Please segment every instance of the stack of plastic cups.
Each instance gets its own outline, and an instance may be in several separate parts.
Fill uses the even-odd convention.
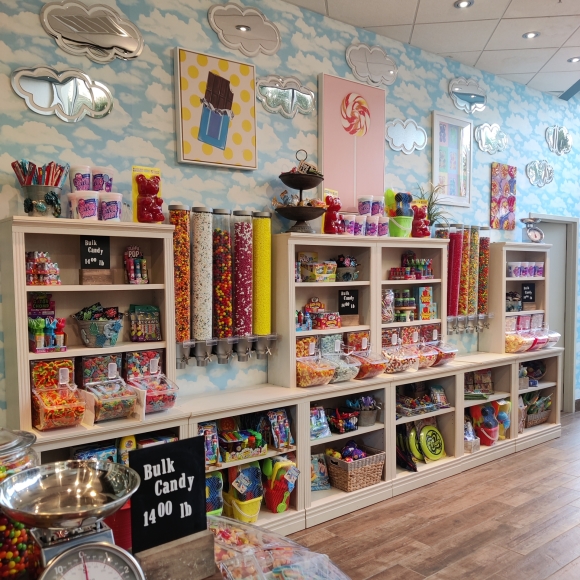
[[[238,340],[236,347],[239,361],[247,361],[251,349],[249,340],[252,335],[253,313],[253,239],[252,212],[245,210],[237,210],[233,212],[234,269],[234,334]]]
[[[232,262],[232,247],[230,217],[230,210],[224,209],[213,209],[213,319],[214,337],[218,339],[217,353],[218,363],[223,364],[227,363],[231,354],[230,341],[223,339],[231,339],[233,335],[233,285]]]
[[[271,212],[253,212],[253,219],[253,326],[253,332],[258,338],[256,350],[258,360],[266,357],[268,346],[268,339],[264,340],[259,337],[266,337],[271,334],[271,296],[272,292],[271,269],[271,246],[272,242],[271,223]]]
[[[190,207],[180,204],[169,205],[170,224],[175,227],[173,235],[174,269],[175,301],[175,327],[177,347],[177,368],[185,368],[185,360],[182,343],[190,339],[191,323],[191,281],[190,246],[191,242]]]
[[[199,341],[195,345],[195,355],[198,366],[206,366],[211,350],[205,341],[212,341],[212,310],[209,306],[212,302],[212,289],[213,285],[212,268],[213,257],[212,238],[212,209],[205,207],[193,207],[192,212],[192,332],[192,340]]]

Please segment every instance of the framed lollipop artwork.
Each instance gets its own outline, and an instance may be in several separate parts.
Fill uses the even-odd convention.
[[[514,230],[516,225],[515,220],[517,187],[516,189],[517,167],[495,162],[491,164],[491,202],[490,223],[491,229],[510,230]]]
[[[444,114],[433,112],[433,129],[432,184],[443,186],[443,194],[439,199],[440,204],[466,207],[470,207],[472,163],[472,121]]]
[[[357,197],[370,195],[383,197],[384,193],[385,142],[384,135],[386,119],[386,93],[383,89],[325,74],[320,74],[318,86],[319,90],[319,141],[318,160],[321,171],[324,175],[324,188],[336,190],[341,201],[343,212],[357,209]]]

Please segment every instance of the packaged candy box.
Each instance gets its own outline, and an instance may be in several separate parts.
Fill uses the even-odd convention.
[[[133,378],[152,375],[160,372],[162,367],[161,362],[162,350],[147,350],[145,351],[134,351],[126,353],[123,370],[123,378],[128,381]]]
[[[76,372],[76,381],[79,386],[83,386],[88,383],[106,380],[109,378],[108,372],[109,364],[114,363],[117,368],[117,375],[120,376],[122,368],[122,358],[120,354],[111,354],[100,356],[86,356],[80,357],[80,363],[77,367]]]
[[[158,374],[145,377],[134,378],[129,381],[129,385],[146,391],[146,405],[145,412],[146,414],[165,410],[174,407],[178,392],[178,386],[162,374]]]
[[[118,451],[116,445],[109,445],[97,447],[93,445],[74,447],[71,450],[71,457],[76,460],[83,460],[106,461],[116,463]]]
[[[32,393],[32,421],[35,428],[41,431],[66,427],[73,427],[81,423],[85,412],[85,401],[80,398],[76,389],[66,386],[59,388],[38,390],[33,388]]]
[[[125,418],[132,414],[135,408],[137,400],[137,395],[133,388],[126,385],[122,379],[110,380],[86,385],[86,390],[94,396],[94,421],[98,422],[113,419]]]

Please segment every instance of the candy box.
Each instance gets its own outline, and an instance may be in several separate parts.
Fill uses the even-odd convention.
[[[157,436],[149,437],[145,438],[137,439],[137,449],[140,449],[172,442],[179,441],[178,437],[173,435],[161,435]]]
[[[178,388],[176,384],[171,381],[164,375],[160,373],[156,375],[152,375],[145,377],[134,378],[129,381],[130,385],[146,392],[145,412],[146,414],[165,410],[173,407],[177,398]]]
[[[262,445],[253,445],[252,440],[256,441],[256,432],[249,430],[240,430],[238,431],[221,431],[218,438],[221,455],[223,462],[229,462],[252,457],[258,457],[267,453],[267,445],[264,441]]]
[[[84,460],[107,461],[114,463],[117,462],[117,447],[113,444],[99,447],[89,446],[79,446],[71,448],[71,457],[76,460]]]
[[[339,313],[335,312],[326,312],[322,313],[320,312],[312,316],[313,325],[313,329],[320,329],[341,328],[341,318]]]
[[[302,263],[301,268],[301,274],[303,281],[307,282],[310,281],[325,281],[336,280],[336,262],[332,261],[326,261],[328,262],[306,263]],[[324,277],[321,280],[320,277]]]
[[[30,362],[31,378],[31,386],[37,390],[46,389],[54,389],[60,385],[59,374],[62,369],[68,369],[71,380],[74,375],[74,359],[54,359],[52,360],[39,360]]]
[[[117,368],[117,375],[120,376],[122,368],[122,357],[119,353],[100,356],[86,356],[80,357],[80,363],[76,368],[76,381],[79,386],[83,386],[91,382],[96,382],[108,379],[109,364],[115,364]]]
[[[317,263],[318,261],[318,253],[316,252],[299,252],[298,255],[298,262],[303,263]]]
[[[162,367],[162,350],[146,350],[144,351],[134,351],[126,353],[123,368],[123,378],[126,380],[136,377],[147,376],[158,373]]]
[[[86,384],[85,400],[87,403],[87,412],[94,416],[94,422],[98,422],[113,419],[125,418],[131,415],[135,410],[137,402],[137,394],[134,388],[127,386],[125,382],[121,379],[110,380]]]
[[[85,402],[80,398],[76,388],[70,388],[67,386],[59,388],[44,390],[32,389],[32,423],[35,428],[41,431],[65,427],[73,427],[81,423],[85,410]]]
[[[321,312],[325,310],[325,304],[321,302],[318,298],[314,297],[304,306],[304,311],[310,313],[316,313]]]

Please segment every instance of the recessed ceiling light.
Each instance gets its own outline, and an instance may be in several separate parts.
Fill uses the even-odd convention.
[[[580,57],[573,57],[568,59],[567,58],[567,62],[572,63],[576,63],[580,62]]]
[[[536,38],[540,36],[540,33],[535,31],[531,32],[527,32],[521,36],[525,39],[531,39]]]
[[[474,4],[474,0],[458,0],[454,3],[454,7],[459,8],[466,8],[470,7]]]
[[[235,28],[240,31],[243,32],[247,32],[251,31],[251,28],[249,26],[243,25],[237,25]]]

